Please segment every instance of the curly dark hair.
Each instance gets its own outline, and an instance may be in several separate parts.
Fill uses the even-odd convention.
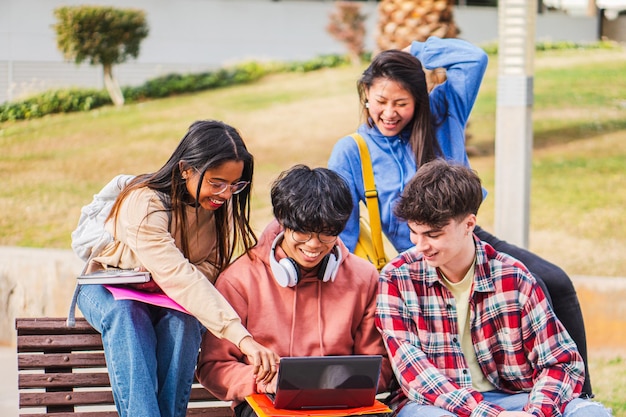
[[[352,198],[348,187],[344,179],[336,173],[326,168],[316,168],[312,169],[305,165],[296,165],[290,169],[282,172],[274,182],[271,188],[271,199],[274,216],[283,227],[298,231],[325,233],[332,235],[338,235],[344,228],[353,208]]]

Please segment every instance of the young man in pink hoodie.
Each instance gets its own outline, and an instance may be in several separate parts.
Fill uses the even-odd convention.
[[[392,378],[392,372],[381,337],[374,324],[378,276],[373,264],[350,253],[338,237],[352,211],[352,199],[344,179],[328,169],[298,165],[281,174],[273,184],[271,191],[274,220],[266,227],[257,244],[248,254],[240,257],[220,275],[215,285],[238,313],[244,325],[257,341],[282,356],[381,355],[384,357],[378,392],[386,391]],[[207,332],[202,343],[197,370],[198,380],[220,400],[232,401],[236,417],[255,416],[254,410],[244,401],[246,396],[256,393],[276,393],[276,378],[267,384],[255,381],[253,367],[235,345],[225,339],[219,339]]]

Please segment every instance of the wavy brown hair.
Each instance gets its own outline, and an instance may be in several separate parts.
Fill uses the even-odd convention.
[[[442,229],[450,220],[462,220],[465,216],[472,214],[476,215],[482,202],[483,197],[481,181],[477,173],[464,165],[438,158],[423,165],[408,183],[404,190],[402,195],[394,207],[394,214],[401,219]]]

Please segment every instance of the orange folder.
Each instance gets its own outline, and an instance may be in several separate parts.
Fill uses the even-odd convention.
[[[259,417],[278,417],[301,416],[312,416],[339,417],[360,415],[389,413],[393,411],[380,401],[376,400],[372,406],[352,408],[342,409],[326,409],[304,410],[298,410],[276,409],[268,397],[264,394],[254,394],[246,397],[246,400],[254,410]]]

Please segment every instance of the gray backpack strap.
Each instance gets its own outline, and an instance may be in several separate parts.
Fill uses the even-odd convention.
[[[97,242],[93,247],[90,254],[80,275],[83,275],[87,270],[93,258],[100,254],[106,245],[113,241],[113,236],[105,230]],[[66,327],[75,327],[75,313],[78,295],[80,290],[80,285],[77,281],[70,304],[68,315],[66,322]],[[168,215],[168,228],[171,232],[172,223],[171,202],[170,196],[157,190],[157,194],[163,203]],[[116,177],[115,182],[118,178],[122,178],[125,184],[134,177],[126,175]],[[110,184],[114,183],[113,180]],[[115,193],[119,193],[119,189],[118,191]]]
[[[93,258],[97,256],[104,248],[108,243],[112,242],[113,239],[109,233],[105,231],[99,241],[97,245],[93,248],[91,253],[84,266],[82,271],[80,275],[84,274],[87,270]],[[70,304],[68,315],[66,322],[66,327],[75,327],[76,322],[75,317],[75,312],[77,303],[77,299],[80,289],[80,285],[77,281]]]

